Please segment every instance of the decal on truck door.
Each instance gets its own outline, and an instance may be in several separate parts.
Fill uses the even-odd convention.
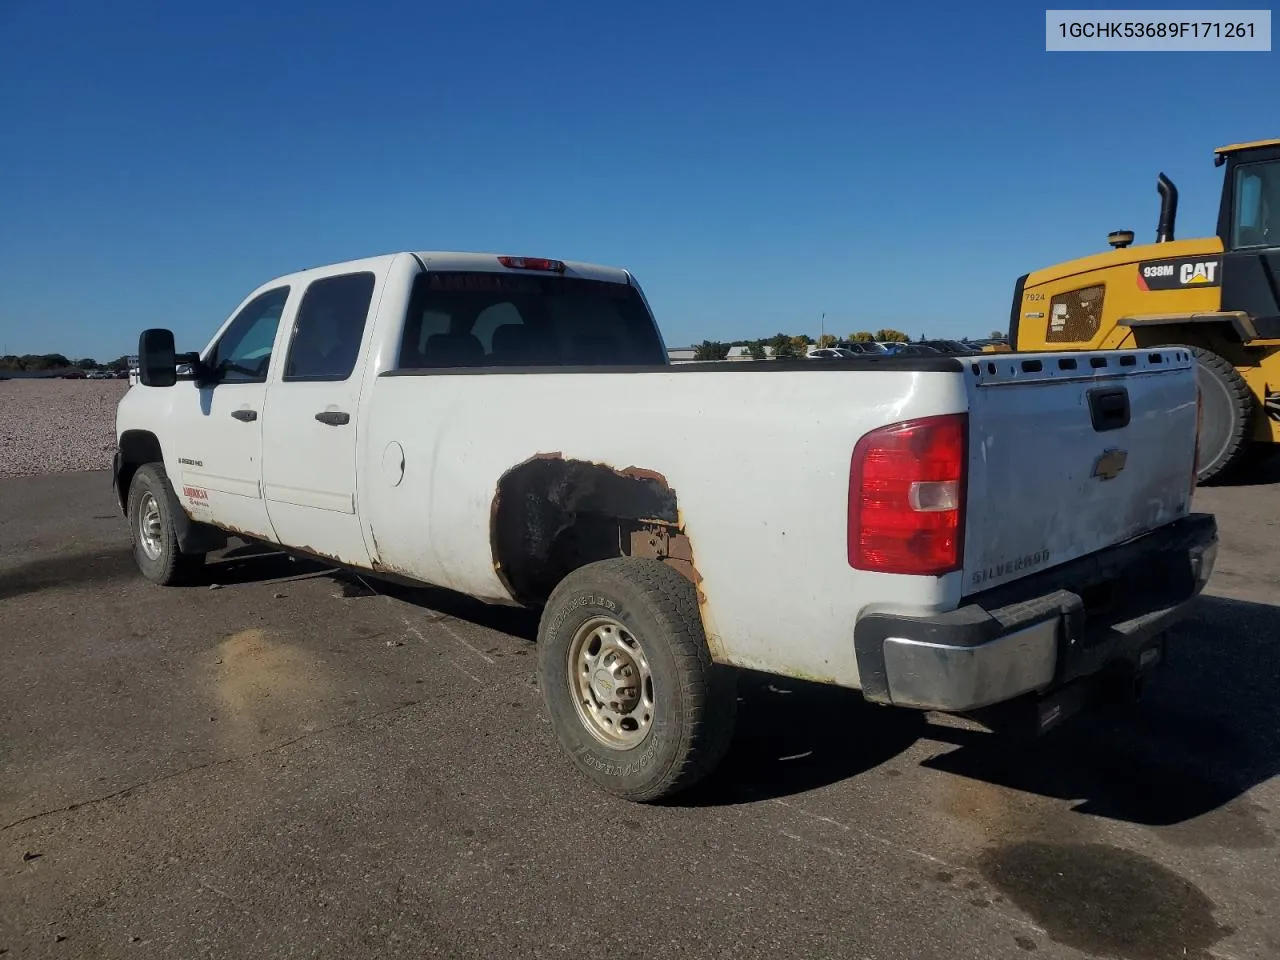
[[[183,495],[188,506],[194,508],[209,508],[208,495],[207,491],[203,488],[187,485],[183,485]]]
[[[1221,257],[1190,257],[1145,261],[1138,264],[1137,281],[1139,288],[1146,291],[1184,289],[1199,287],[1216,287],[1221,285]]]

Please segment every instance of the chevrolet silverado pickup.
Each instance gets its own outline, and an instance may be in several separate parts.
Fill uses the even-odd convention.
[[[866,355],[816,364],[805,359],[672,364],[642,288],[627,270],[575,262],[471,253],[404,252],[280,276],[248,294],[200,352],[177,354],[171,330],[141,333],[137,380],[119,403],[113,481],[141,574],[162,586],[192,581],[230,535],[385,580],[433,585],[538,612],[538,685],[559,743],[583,775],[619,797],[648,802],[688,788],[718,765],[732,734],[741,668],[857,689],[868,701],[915,710],[968,713],[1011,702],[1046,705],[1039,718],[1059,714],[1068,693],[1115,671],[1138,677],[1161,658],[1166,629],[1182,617],[1211,574],[1218,544],[1215,517],[1192,512],[1200,410],[1194,358],[1186,348],[958,357]]]

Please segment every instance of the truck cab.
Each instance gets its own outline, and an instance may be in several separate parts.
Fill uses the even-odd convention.
[[[122,435],[122,448],[145,442],[162,432],[171,438],[170,462],[181,472],[176,489],[193,522],[214,518],[223,532],[297,546],[321,558],[369,569],[376,558],[369,529],[361,524],[356,511],[357,459],[367,453],[368,425],[360,422],[361,397],[376,377],[398,366],[512,366],[668,363],[666,349],[641,290],[624,271],[544,259],[426,252],[351,261],[279,277],[250,292],[197,355],[173,355],[166,343],[158,354],[144,344],[142,384],[175,383],[163,393],[126,397],[120,413],[157,426]],[[513,278],[527,288],[522,297],[474,313],[460,300],[448,311],[439,307],[453,285],[460,293]],[[434,310],[422,307],[430,291],[436,293]],[[130,481],[127,465],[119,480],[122,492]]]

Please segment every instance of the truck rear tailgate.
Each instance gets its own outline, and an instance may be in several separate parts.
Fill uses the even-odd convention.
[[[1175,347],[1143,350],[989,355],[965,364],[970,407],[970,451],[964,551],[964,594],[973,594],[1067,562],[1156,529],[1188,513],[1192,496],[1198,410],[1195,360],[1189,352]]]

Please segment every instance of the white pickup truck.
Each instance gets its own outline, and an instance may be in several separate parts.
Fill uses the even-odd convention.
[[[720,761],[734,727],[737,667],[858,689],[870,701],[915,709],[968,713],[998,704],[1032,704],[1045,725],[1102,676],[1136,677],[1161,659],[1163,636],[1209,579],[1218,546],[1214,516],[1192,513],[1199,407],[1195,361],[1185,348],[955,358],[871,355],[843,360],[672,364],[641,288],[626,270],[546,259],[458,253],[402,253],[312,269],[273,280],[250,293],[198,354],[176,354],[170,330],[140,335],[138,380],[119,403],[114,481],[142,574],[163,585],[189,580],[230,534],[389,580],[442,586],[488,601],[540,609],[538,680],[555,733],[579,770],[610,793],[646,802],[689,788]]]

